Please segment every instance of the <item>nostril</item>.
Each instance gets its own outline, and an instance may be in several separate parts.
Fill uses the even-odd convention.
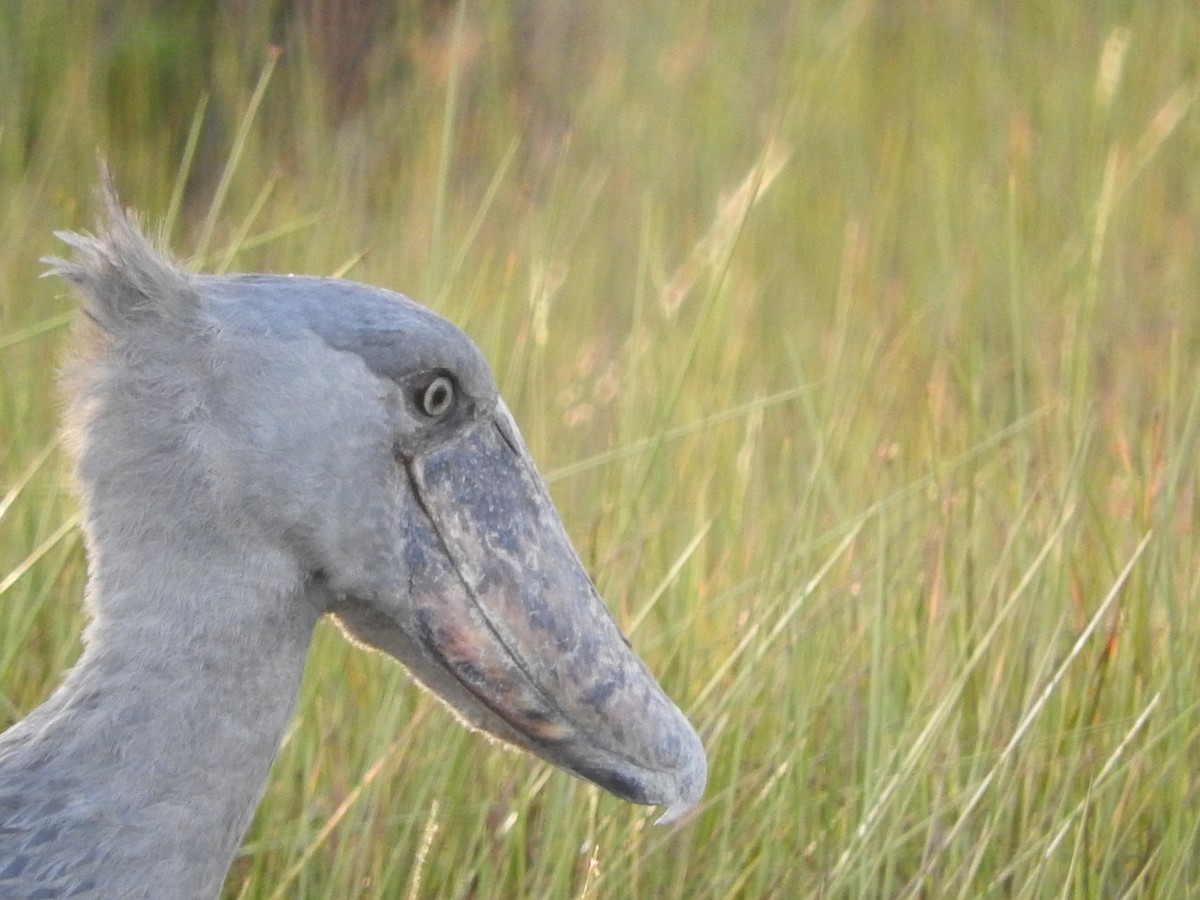
[[[508,424],[504,419],[497,417],[494,421],[497,430],[510,450],[516,455],[520,455],[515,435],[511,434],[509,430]]]

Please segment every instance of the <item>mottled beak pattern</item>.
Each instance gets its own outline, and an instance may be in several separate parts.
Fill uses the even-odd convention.
[[[434,535],[448,567],[417,559],[415,570],[430,577],[414,581],[415,632],[425,652],[458,682],[481,710],[458,710],[475,724],[629,801],[667,806],[666,821],[680,816],[700,800],[706,781],[706,757],[698,736],[623,637],[578,558],[507,409],[500,402],[493,418],[480,419],[451,442],[405,462],[412,489]]]

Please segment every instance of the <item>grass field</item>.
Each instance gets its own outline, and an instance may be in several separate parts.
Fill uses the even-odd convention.
[[[462,325],[485,351],[588,567],[637,649],[704,736],[711,782],[699,814],[678,828],[464,730],[390,662],[349,646],[332,627],[319,630],[294,724],[225,897],[1178,897],[1200,894],[1200,538],[1196,534],[1200,371],[1200,11],[1194,3],[920,2],[598,4],[584,29],[555,29],[556,2],[541,2],[542,40],[530,43],[504,3],[461,7],[432,32],[401,17],[369,57],[366,95],[331,111],[304,41],[272,37],[268,21],[199,16],[184,32],[165,26],[148,0],[106,17],[91,5],[11,3],[0,20],[0,728],[44,699],[77,654],[85,571],[53,385],[76,307],[59,282],[38,278],[55,230],[92,225],[97,152],[107,157],[125,201],[164,226],[172,246],[201,268],[336,273],[410,293]]]

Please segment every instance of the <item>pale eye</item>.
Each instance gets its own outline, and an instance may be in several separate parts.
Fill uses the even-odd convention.
[[[453,405],[455,396],[453,383],[448,376],[438,376],[426,386],[420,398],[420,406],[423,413],[432,418],[439,418],[448,412]]]

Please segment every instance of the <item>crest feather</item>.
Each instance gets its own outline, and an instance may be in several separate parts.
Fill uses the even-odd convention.
[[[103,331],[118,337],[141,327],[194,328],[200,319],[200,298],[190,276],[154,247],[121,206],[109,173],[102,168],[101,213],[95,235],[56,231],[56,236],[73,249],[72,259],[50,257],[43,259],[49,266],[47,274],[58,275],[75,285],[83,301],[85,312]]]

